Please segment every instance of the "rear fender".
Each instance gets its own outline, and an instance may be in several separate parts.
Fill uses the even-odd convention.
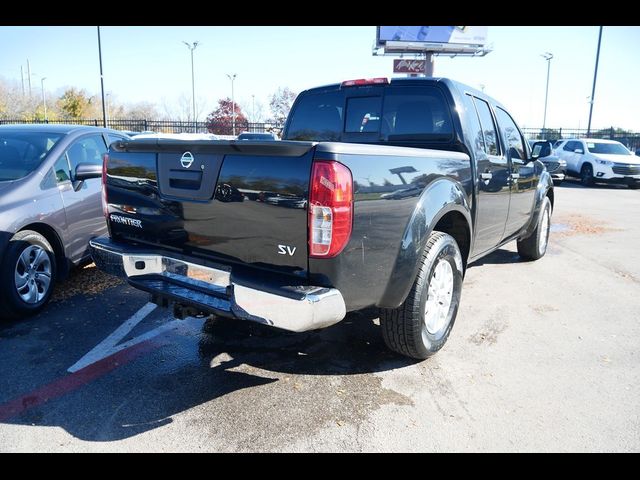
[[[446,177],[435,181],[424,190],[405,229],[394,266],[384,293],[377,305],[384,308],[395,308],[403,303],[410,291],[418,272],[423,253],[430,234],[435,226],[442,217],[452,211],[460,212],[466,219],[471,233],[471,221],[470,210],[465,193],[459,184]]]

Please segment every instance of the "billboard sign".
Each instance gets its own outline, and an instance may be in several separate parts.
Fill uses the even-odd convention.
[[[393,64],[393,72],[396,73],[422,74],[425,73],[426,62],[425,60],[407,59],[394,59]]]
[[[378,26],[376,42],[378,47],[384,47],[386,52],[427,51],[435,52],[472,53],[485,50],[488,27],[484,26]]]

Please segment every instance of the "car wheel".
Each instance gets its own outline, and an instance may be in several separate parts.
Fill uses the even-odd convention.
[[[593,178],[593,169],[591,165],[589,164],[584,164],[582,167],[580,176],[582,185],[588,187],[593,186],[594,183]]]
[[[454,238],[445,233],[434,231],[429,237],[415,281],[404,303],[395,309],[381,309],[380,318],[382,332],[385,343],[391,350],[412,358],[424,359],[434,354],[443,347],[447,340],[454,323],[460,302],[463,276],[463,265],[461,252]]]
[[[51,246],[45,237],[34,231],[26,230],[17,233],[12,237],[6,250],[0,269],[0,283],[3,287],[0,291],[0,315],[9,318],[13,318],[35,314],[46,304],[50,297],[54,286],[56,271],[55,255]]]
[[[545,196],[540,211],[536,227],[532,234],[526,238],[517,241],[517,247],[519,255],[524,258],[530,260],[536,260],[545,255],[547,248],[550,230],[551,208],[551,204],[549,198]]]

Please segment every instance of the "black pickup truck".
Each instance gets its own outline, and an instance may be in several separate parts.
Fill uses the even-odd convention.
[[[554,199],[553,184],[542,163],[531,157],[530,148],[510,114],[495,100],[478,91],[449,79],[425,78],[377,79],[352,81],[306,90],[297,97],[284,128],[282,141],[184,141],[161,139],[135,139],[111,144],[102,172],[104,212],[108,221],[109,237],[91,240],[92,256],[100,269],[126,277],[131,286],[150,292],[155,303],[173,307],[177,315],[209,314],[253,321],[292,331],[304,331],[326,327],[342,320],[347,312],[375,306],[380,308],[381,331],[388,347],[402,354],[422,360],[440,349],[448,338],[460,303],[462,283],[467,264],[516,239],[520,256],[536,260],[545,254]]]

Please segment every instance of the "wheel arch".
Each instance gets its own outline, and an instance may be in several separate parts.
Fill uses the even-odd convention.
[[[465,270],[470,250],[472,234],[472,225],[470,209],[467,195],[460,184],[449,178],[444,177],[435,181],[424,190],[415,209],[406,226],[396,260],[383,295],[376,306],[387,308],[395,308],[403,303],[410,291],[420,268],[420,262],[431,232],[435,230],[450,234],[458,243],[463,259],[463,266]]]
[[[18,232],[29,230],[34,231],[44,236],[51,245],[54,251],[56,263],[56,273],[59,278],[64,278],[67,274],[69,270],[69,264],[66,257],[63,243],[57,231],[51,226],[47,224],[39,222],[35,222],[26,225],[20,228]]]

